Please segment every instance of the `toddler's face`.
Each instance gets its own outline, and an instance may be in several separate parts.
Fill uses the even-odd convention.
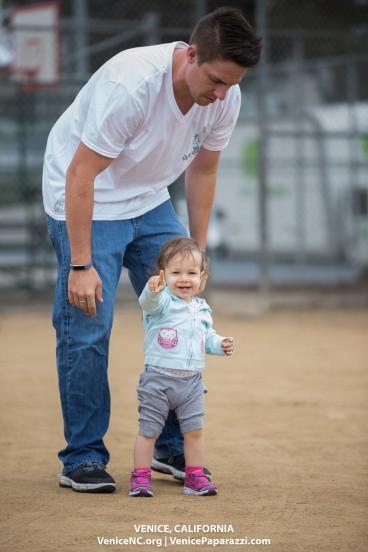
[[[170,260],[164,271],[166,283],[172,293],[185,301],[189,303],[191,295],[195,295],[199,290],[201,279],[204,275],[204,271],[201,272],[202,257],[200,253],[194,250],[193,255],[190,254],[184,257],[178,255]]]

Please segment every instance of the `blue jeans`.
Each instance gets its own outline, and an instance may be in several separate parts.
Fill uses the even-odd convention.
[[[110,395],[108,379],[108,360],[109,342],[113,319],[115,293],[123,266],[128,269],[131,282],[137,295],[141,293],[149,277],[156,273],[156,262],[159,251],[164,243],[172,237],[188,235],[177,217],[169,200],[145,214],[133,219],[113,221],[92,221],[92,255],[95,267],[102,281],[103,289],[103,303],[97,303],[97,316],[93,318],[85,315],[80,309],[71,306],[68,300],[68,281],[70,258],[70,248],[65,222],[47,217],[48,231],[57,257],[59,268],[56,286],[53,319],[57,340],[57,367],[65,437],[67,446],[59,452],[59,459],[64,463],[64,475],[84,462],[99,462],[106,465],[111,458],[103,440],[109,426],[110,412]],[[166,425],[156,444],[155,457],[167,457],[183,453],[183,439],[175,413],[170,412]]]

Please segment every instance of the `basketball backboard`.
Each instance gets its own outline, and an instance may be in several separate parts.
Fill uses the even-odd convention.
[[[16,7],[11,12],[11,41],[14,57],[11,69],[11,78],[25,90],[29,90],[52,87],[58,83],[60,77],[59,62],[59,6],[57,1]]]

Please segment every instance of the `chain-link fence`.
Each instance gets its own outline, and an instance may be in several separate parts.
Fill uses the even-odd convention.
[[[267,264],[284,261],[303,268],[317,264],[324,266],[333,264],[365,270],[368,265],[368,79],[368,0],[333,0],[300,2],[296,0],[244,0],[224,4],[242,8],[264,39],[263,63],[248,72],[242,84],[243,97],[241,115],[229,147],[223,152],[208,243],[217,257],[262,260],[267,278]],[[29,36],[25,56],[29,59],[37,56],[39,48],[53,56],[53,68],[60,77],[53,87],[36,86],[37,75],[31,70],[11,76],[5,61],[0,69],[0,289],[23,288],[34,290],[47,288],[54,278],[54,258],[47,238],[41,196],[42,161],[48,132],[57,118],[68,106],[93,72],[112,56],[123,49],[141,45],[180,40],[188,41],[193,25],[198,18],[218,6],[218,2],[207,0],[179,0],[175,2],[119,0],[70,0],[59,2],[59,18],[48,27],[54,37],[37,41],[37,36]],[[0,66],[9,37],[14,42],[14,4],[3,0],[0,48]],[[178,212],[185,218],[181,183],[171,187]],[[33,31],[41,37],[46,34],[41,18],[33,22]],[[21,17],[18,22],[18,32],[30,32],[23,26]],[[32,7],[32,2],[18,2],[18,6]],[[55,58],[55,39],[59,46],[59,57]]]

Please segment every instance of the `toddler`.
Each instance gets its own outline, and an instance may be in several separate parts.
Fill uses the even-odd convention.
[[[212,327],[211,310],[204,299],[196,297],[203,278],[207,277],[205,255],[195,241],[189,238],[175,238],[168,241],[161,250],[158,260],[159,275],[150,278],[139,299],[142,308],[145,333],[144,347],[145,365],[137,390],[139,403],[139,433],[136,439],[134,451],[134,469],[131,475],[130,496],[153,496],[151,485],[151,463],[155,442],[164,426],[169,410],[175,410],[184,438],[185,473],[184,494],[209,496],[217,494],[217,488],[203,473],[204,459],[203,427],[204,403],[204,389],[201,372],[205,364],[205,353],[221,355],[231,355],[233,351],[233,338],[219,336]]]

